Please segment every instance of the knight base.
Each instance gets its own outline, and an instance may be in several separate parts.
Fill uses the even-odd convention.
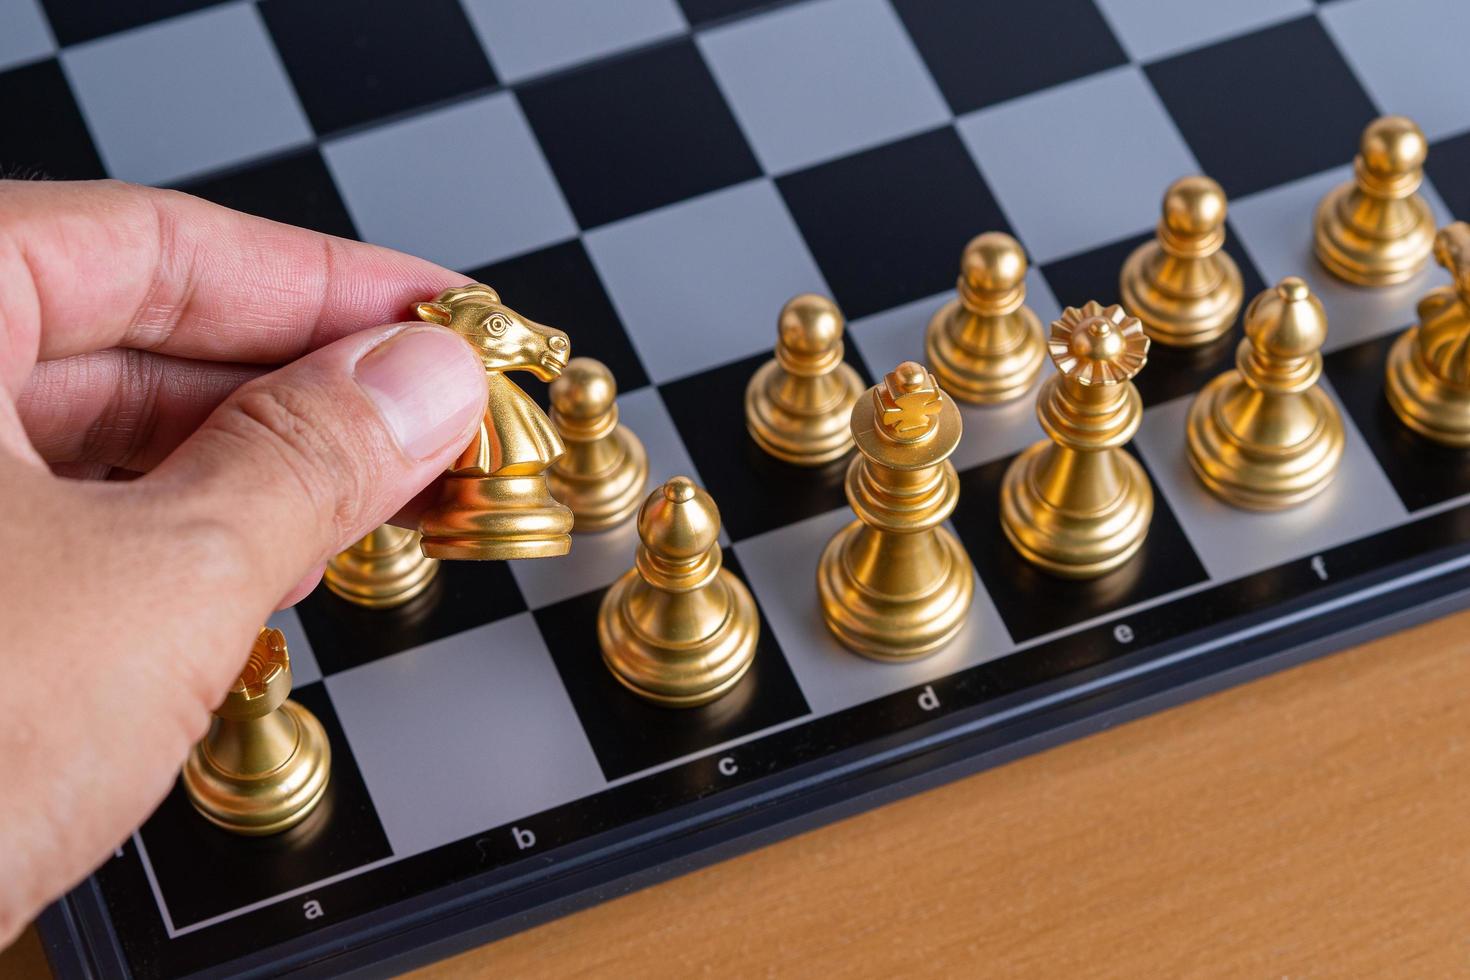
[[[445,476],[439,502],[424,514],[420,524],[422,553],[431,558],[461,560],[494,560],[551,557],[567,554],[571,547],[571,532],[574,520],[571,510],[551,497],[544,475],[516,477]]]

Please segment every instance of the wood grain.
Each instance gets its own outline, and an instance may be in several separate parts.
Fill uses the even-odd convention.
[[[888,975],[898,972],[1010,976],[1443,976],[1470,972],[1470,615],[1461,613],[867,813],[560,920],[421,970],[415,980],[450,980],[486,976]],[[0,976],[44,977],[30,938],[0,957]]]

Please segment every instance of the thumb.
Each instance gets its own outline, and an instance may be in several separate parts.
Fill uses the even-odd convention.
[[[365,331],[340,340],[241,387],[147,479],[168,488],[186,524],[223,525],[249,567],[250,600],[267,612],[313,567],[393,514],[438,475],[467,443],[486,407],[485,369],[470,345],[457,335],[438,326],[397,324]]]

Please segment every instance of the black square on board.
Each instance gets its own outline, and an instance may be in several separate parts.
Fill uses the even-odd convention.
[[[953,288],[964,244],[982,230],[1011,230],[993,195],[952,127],[947,126],[778,178],[776,184],[835,297],[849,318],[858,318]]]
[[[311,148],[224,175],[182,185],[179,189],[235,210],[345,238],[357,238],[357,231],[318,150]]]
[[[1451,215],[1458,220],[1470,220],[1470,130],[1457,136],[1432,144],[1428,152],[1426,168],[1429,177]]]
[[[59,43],[66,46],[214,5],[222,0],[128,0],[122,3],[115,0],[43,0],[47,18]]]
[[[740,682],[719,700],[696,708],[666,708],[647,701],[624,688],[604,665],[597,639],[596,617],[605,588],[534,611],[537,624],[604,774],[611,781],[806,714],[810,710],[790,668],[763,618],[754,662]],[[724,551],[724,567],[744,582],[745,577],[730,549]]]
[[[747,13],[774,5],[780,0],[678,0],[687,20],[694,25],[701,25]]]
[[[724,530],[733,542],[845,506],[844,478],[852,453],[822,467],[801,467],[772,458],[754,442],[745,426],[744,393],[751,376],[771,355],[762,354],[659,386],[661,396],[703,481],[720,510]],[[868,385],[873,381],[854,344],[846,343],[844,355]]]
[[[1236,347],[1243,335],[1240,314],[1229,332],[1202,348],[1177,348],[1155,342],[1151,344],[1147,364],[1134,380],[1145,405],[1154,405],[1193,393],[1218,374],[1234,367]],[[1154,237],[1150,232],[1112,243],[1044,265],[1042,272],[1058,302],[1065,306],[1079,306],[1091,299],[1106,305],[1120,302],[1120,271],[1127,257],[1135,248]],[[1232,228],[1228,226],[1224,251],[1233,258],[1242,275],[1243,287],[1242,313],[1251,299],[1265,287],[1260,275]]]
[[[950,0],[896,0],[897,10],[954,113],[960,114],[1128,63],[1128,58],[1092,0],[1032,0],[1003,6]]]
[[[438,573],[423,594],[395,609],[368,609],[341,598],[322,584],[295,606],[317,662],[325,676],[522,612],[527,606],[505,561],[456,561],[441,561]]]
[[[1401,331],[1335,351],[1325,356],[1324,367],[1331,384],[1409,512],[1470,493],[1470,451],[1453,449],[1418,435],[1402,423],[1388,403],[1385,393],[1385,364],[1390,349]]]
[[[0,73],[0,178],[21,178],[94,179],[107,176],[74,97],[56,60],[48,59]]]
[[[1020,643],[1205,580],[1207,574],[1155,482],[1153,521],[1142,549],[1123,566],[1099,578],[1085,581],[1063,579],[1043,572],[1024,560],[1006,538],[1000,522],[1000,486],[1013,457],[988,463],[961,473],[961,504],[951,519],[1012,638]],[[1139,458],[1130,445],[1126,450]]]
[[[321,134],[374,120],[496,85],[496,77],[475,33],[457,0],[417,0],[413,4],[363,3],[352,0],[262,0],[260,10],[314,129]]]
[[[1201,166],[1233,197],[1252,193],[1352,161],[1363,128],[1378,112],[1315,15],[1309,16],[1146,65],[1146,73]]]
[[[523,109],[581,227],[585,229],[760,176],[760,168],[698,50],[686,39],[582,70],[527,85],[516,92]]]
[[[177,928],[186,926],[389,856],[392,852],[347,739],[323,684],[317,682],[294,690],[291,697],[312,712],[325,727],[332,751],[331,772],[325,795],[312,815],[285,833],[261,837],[244,837],[215,827],[193,809],[180,780],[140,830],[164,900]]]
[[[566,331],[572,339],[572,355],[593,357],[611,369],[621,395],[649,384],[648,376],[580,239],[574,239],[467,272],[468,277],[493,286],[510,306],[531,319]],[[548,404],[547,385],[522,372],[514,380],[544,407]]]

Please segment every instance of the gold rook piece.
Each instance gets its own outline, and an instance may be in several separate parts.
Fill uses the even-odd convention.
[[[405,604],[419,595],[430,585],[438,571],[438,562],[423,555],[420,546],[420,536],[416,532],[385,524],[377,528],[350,547],[329,560],[323,578],[329,589],[342,598],[367,608],[391,608]]]
[[[755,442],[772,457],[800,466],[816,466],[841,458],[852,446],[848,423],[851,407],[864,388],[856,371],[844,361],[844,320],[832,300],[815,294],[801,294],[788,301],[780,313],[775,357],[761,366],[750,379],[745,392],[746,427]]]
[[[859,452],[847,469],[845,493],[858,519],[837,533],[822,553],[816,578],[825,623],[840,641],[855,652],[881,660],[910,660],[940,648],[963,626],[974,593],[971,560],[953,534],[941,525],[955,509],[959,490],[957,473],[948,459],[960,440],[962,422],[958,408],[921,364],[904,361],[854,405],[850,425]]]
[[[1122,308],[1090,302],[1081,308],[1067,308],[1051,326],[1049,349],[1058,372],[1044,383],[1038,395],[1037,415],[1049,438],[1026,449],[1009,466],[1001,486],[1001,523],[1006,536],[1024,558],[1048,572],[1068,578],[1093,578],[1119,567],[1137,552],[1146,537],[1153,510],[1153,492],[1142,466],[1122,448],[1138,429],[1142,414],[1141,399],[1131,380],[1145,364],[1149,342],[1138,319],[1127,315]]]
[[[1149,338],[1167,345],[1184,347],[1204,345],[1230,331],[1243,301],[1243,283],[1237,264],[1222,248],[1225,241],[1226,197],[1218,182],[1206,176],[1189,176],[1173,182],[1165,193],[1155,240],[1141,245],[1129,255],[1120,275],[1122,307],[1138,316]]]
[[[599,361],[581,356],[570,361],[562,375],[550,385],[551,419],[567,445],[567,453],[553,465],[548,478],[553,496],[571,509],[577,532],[593,532],[608,529],[631,517],[645,496],[649,469],[645,449],[635,434],[619,422],[616,385],[611,371]]]
[[[634,568],[622,576],[605,595],[598,614],[598,636],[605,662],[619,682],[641,697],[669,706],[690,707],[711,702],[733,689],[753,662],[761,624],[755,603],[747,588],[722,566],[719,511],[711,497],[686,477],[674,477],[646,498],[636,522],[641,541]]]
[[[1399,115],[1377,118],[1365,128],[1354,164],[1354,180],[1332,189],[1319,204],[1315,218],[1315,251],[1320,261],[1331,273],[1348,282],[1369,287],[1408,280],[1425,265],[1431,252],[1435,228],[1430,206],[1417,191],[1422,181],[1428,143],[1415,122]]]
[[[1002,402],[1021,396],[1037,377],[1045,356],[1045,341],[1039,318],[1025,305],[1027,260],[1021,245],[1011,235],[990,231],[971,240],[964,250],[957,286],[958,296],[945,304],[928,323],[925,340],[925,356],[942,388],[953,397],[970,403],[985,404]]]
[[[523,370],[548,383],[560,375],[569,357],[569,340],[564,332],[535,323],[503,305],[495,291],[482,283],[444,290],[434,302],[416,304],[418,318],[448,327],[466,339],[478,352],[486,369],[489,399],[480,430],[443,479],[438,501],[423,514],[420,525],[423,553],[430,558],[476,560],[545,557],[566,554],[570,549],[571,511],[550,496],[546,472],[564,452],[564,445],[545,413],[505,373]]]
[[[239,678],[216,710],[208,733],[193,749],[183,768],[183,782],[190,801],[203,816],[228,831],[248,835],[265,835],[285,831],[307,817],[323,798],[330,773],[331,754],[327,734],[313,714],[288,698],[293,681],[285,638],[279,630],[262,627]]]
[[[1387,365],[1386,392],[1390,405],[1404,424],[1429,439],[1451,447],[1470,447],[1470,224],[1456,222],[1441,230],[1436,238],[1434,253],[1437,261],[1451,273],[1454,284],[1434,289],[1417,304],[1419,323],[1398,338],[1391,349]]]
[[[1327,322],[1323,307],[1300,278],[1288,277],[1253,299],[1245,314],[1246,337],[1237,348],[1237,368],[1219,375],[1201,390],[1191,406],[1186,425],[1188,456],[1193,469],[1208,489],[1228,504],[1258,510],[1276,510],[1299,504],[1323,490],[1333,478],[1345,448],[1343,426],[1337,406],[1317,384],[1323,366],[1320,350],[1327,336]]]

